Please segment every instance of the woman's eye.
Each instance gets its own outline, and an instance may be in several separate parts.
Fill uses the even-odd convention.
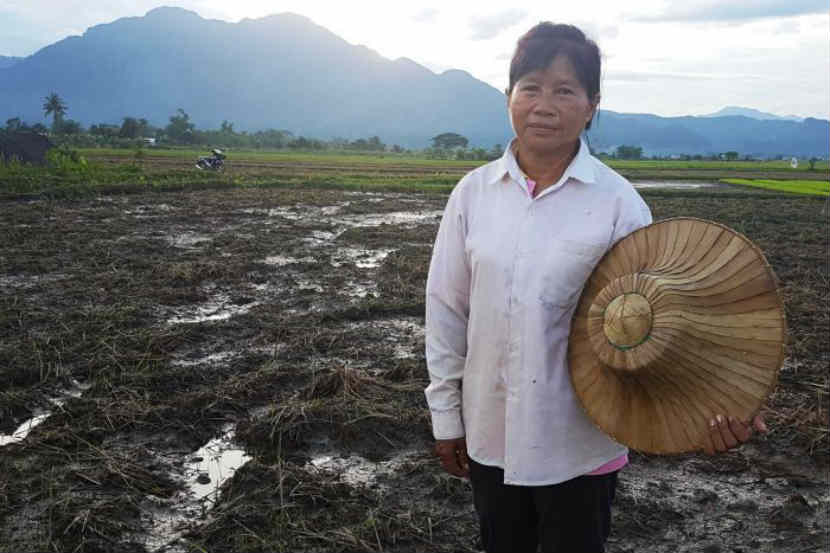
[[[562,87],[560,87],[557,91],[558,94],[567,94],[565,95],[573,94],[573,90],[568,88]]]

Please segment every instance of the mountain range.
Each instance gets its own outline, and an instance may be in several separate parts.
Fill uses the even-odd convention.
[[[708,115],[704,115],[704,117],[740,116],[744,116],[756,119],[767,120],[780,120],[801,121],[805,119],[794,115],[781,116],[760,111],[755,109],[736,106],[727,106],[716,112]]]
[[[142,17],[129,17],[89,28],[82,36],[70,36],[25,58],[0,58],[0,122],[15,116],[31,123],[44,121],[42,106],[45,95],[56,91],[68,105],[67,117],[87,125],[95,123],[119,123],[124,116],[143,117],[156,126],[164,126],[179,107],[186,111],[198,128],[218,128],[223,120],[232,121],[236,130],[287,129],[299,135],[324,139],[338,137],[353,139],[378,135],[385,143],[413,147],[427,147],[431,137],[446,131],[465,135],[472,145],[486,147],[507,142],[512,137],[502,92],[459,69],[437,74],[407,58],[390,60],[365,47],[351,44],[303,16],[286,13],[232,23],[205,19],[190,10],[166,7],[152,10]],[[830,148],[830,122],[811,118],[800,121],[761,118],[755,110],[719,112],[711,117],[663,117],[647,114],[626,114],[603,110],[588,136],[596,150],[610,150],[621,144],[642,146],[646,153],[714,153],[732,150],[757,156],[790,155],[826,157]]]

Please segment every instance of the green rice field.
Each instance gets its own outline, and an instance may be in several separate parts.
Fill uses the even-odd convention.
[[[754,187],[769,190],[799,194],[815,195],[826,196],[830,195],[830,182],[826,181],[794,180],[780,180],[748,179],[733,178],[731,179],[723,179],[724,183]]]

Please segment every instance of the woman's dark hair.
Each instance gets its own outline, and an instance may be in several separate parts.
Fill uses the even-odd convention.
[[[565,55],[573,66],[580,83],[587,93],[588,98],[593,101],[600,91],[600,77],[601,65],[600,52],[596,43],[590,39],[578,28],[572,25],[543,22],[536,25],[520,38],[510,64],[509,79],[509,86],[506,92],[509,97],[517,81],[529,72],[546,69],[558,55]],[[586,124],[586,129],[590,129],[591,121]]]

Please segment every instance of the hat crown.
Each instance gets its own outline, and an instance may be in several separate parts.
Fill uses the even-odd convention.
[[[647,298],[638,293],[626,293],[618,296],[611,301],[605,309],[603,325],[603,332],[611,345],[624,351],[643,343],[648,337],[651,330],[653,318],[651,305]]]

